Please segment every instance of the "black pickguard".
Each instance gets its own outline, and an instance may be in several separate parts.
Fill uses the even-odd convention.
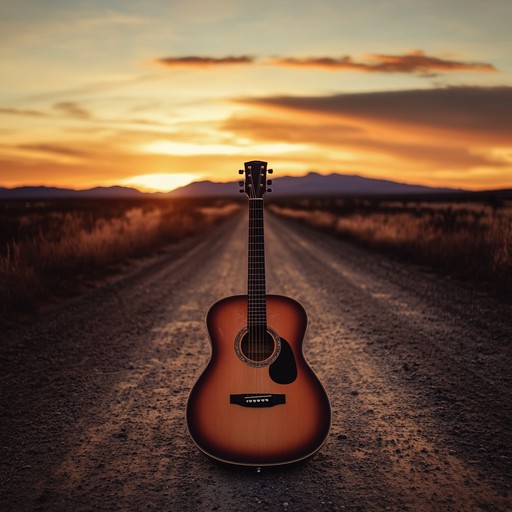
[[[289,384],[295,381],[297,377],[297,367],[295,361],[293,352],[288,342],[284,339],[280,337],[281,345],[281,350],[279,355],[275,361],[269,366],[269,374],[271,379],[278,384]]]

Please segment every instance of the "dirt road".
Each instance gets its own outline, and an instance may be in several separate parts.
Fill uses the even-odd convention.
[[[185,429],[184,409],[189,389],[208,360],[209,349],[203,320],[210,303],[224,296],[246,292],[246,218],[241,214],[206,235],[188,240],[136,266],[102,286],[63,304],[23,326],[3,331],[0,347],[1,435],[0,510],[97,511],[109,510],[228,511],[274,510],[281,511],[436,511],[511,510],[512,469],[512,308],[468,287],[434,275],[421,268],[399,263],[267,214],[267,292],[288,295],[303,302],[311,320],[305,347],[306,357],[326,387],[333,406],[333,426],[327,442],[314,459],[293,468],[256,471],[226,468],[208,459],[195,448]]]

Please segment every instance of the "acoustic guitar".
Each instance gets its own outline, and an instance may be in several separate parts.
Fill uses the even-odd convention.
[[[264,236],[263,198],[271,181],[267,179],[267,163],[262,161],[245,162],[245,170],[238,171],[246,177],[240,183],[249,199],[248,254],[248,295],[237,295],[222,299],[212,305],[207,314],[206,322],[211,344],[211,356],[207,366],[193,387],[188,400],[186,414],[189,432],[199,449],[212,458],[231,464],[260,467],[293,463],[308,458],[322,446],[329,432],[331,415],[329,399],[321,383],[303,357],[302,346],[307,326],[307,315],[303,306],[295,300],[285,296],[266,294]]]

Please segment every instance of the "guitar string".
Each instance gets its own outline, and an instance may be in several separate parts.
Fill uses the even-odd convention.
[[[264,286],[265,282],[263,280],[265,276],[264,259],[263,255],[261,252],[263,248],[263,192],[261,203],[258,208],[258,236],[259,234],[258,243],[258,263],[260,272],[259,272],[261,281],[257,284],[260,289],[260,300],[264,300],[265,287]],[[265,334],[266,326],[262,323],[260,330],[261,353],[266,355],[265,350]],[[260,313],[263,318],[263,308],[265,304],[259,303]],[[262,186],[261,180],[264,174],[260,173],[260,186]]]
[[[262,302],[261,277],[261,262],[260,258],[261,236],[261,211],[262,201],[257,200],[256,203],[256,227],[255,234],[256,232],[255,259],[256,264],[255,281],[256,301],[255,301],[257,317],[257,348],[256,346],[258,360],[261,360],[263,352],[263,344],[262,313],[261,309],[262,307],[261,300]],[[258,192],[260,191],[262,174],[260,168],[258,187]]]
[[[261,257],[260,253],[262,244],[262,213],[263,201],[257,201],[256,216],[256,243],[255,250],[256,271],[255,278],[259,279],[255,282],[256,298],[256,308],[258,320],[257,333],[257,346],[258,360],[261,360],[264,352],[264,328],[262,324],[263,317],[262,310],[262,305],[261,301],[263,300],[262,293],[262,272]],[[259,176],[258,191],[260,190],[262,174],[260,169]]]
[[[261,260],[261,265],[262,287],[263,309],[262,313],[263,313],[264,322],[262,328],[262,337],[263,349],[265,350],[266,345],[267,331],[266,304],[266,286],[265,263],[264,240],[264,203],[262,199],[260,221],[261,225],[261,252],[260,256]],[[262,189],[264,194],[266,182],[266,178],[265,174],[261,174],[262,182]]]
[[[258,210],[257,203],[259,184],[259,180],[253,190],[253,259],[253,317],[255,320],[255,344],[253,357],[257,362],[259,358],[259,338],[260,334],[259,329],[259,291],[257,287],[258,265],[257,255],[258,241]]]
[[[252,169],[248,169],[250,178],[249,203],[249,227],[250,231],[249,242],[249,263],[250,267],[249,280],[248,313],[248,330],[249,342],[249,357],[251,360],[254,356],[253,350],[254,348],[253,341],[252,313],[253,305],[252,299],[253,289],[253,250],[252,246],[253,236],[253,223],[252,200],[251,202],[254,190],[254,182]]]
[[[257,340],[258,335],[256,318],[258,317],[256,309],[256,268],[255,250],[256,236],[256,223],[255,206],[256,192],[257,188],[254,179],[254,174],[251,166],[250,173],[251,184],[250,197],[250,217],[251,215],[250,223],[251,235],[250,240],[251,262],[250,285],[249,307],[250,315],[249,337],[250,341],[250,360],[256,360]]]
[[[261,219],[262,197],[261,200],[256,201],[256,240],[255,251],[256,271],[255,275],[256,305],[256,310],[258,319],[257,336],[257,348],[258,360],[261,360],[263,352],[263,339],[262,316],[262,292],[260,278],[261,280],[261,260],[260,256],[261,240]],[[261,184],[261,179],[262,175],[260,170],[259,176],[258,191],[260,190]]]
[[[253,184],[251,191],[252,198],[250,208],[251,208],[252,222],[251,251],[252,251],[251,290],[251,311],[252,315],[251,322],[251,334],[253,341],[253,351],[251,355],[251,359],[256,360],[256,355],[255,353],[257,337],[257,326],[255,320],[256,313],[255,308],[256,305],[255,300],[255,260],[254,253],[256,237],[255,236],[255,193],[256,187],[254,181],[254,175],[251,169],[251,173]]]
[[[266,305],[266,301],[264,257],[264,229],[263,214],[264,216],[263,202],[264,188],[261,188],[262,192],[262,199],[258,206],[258,235],[257,258],[259,273],[259,280],[257,284],[259,293],[259,298],[258,305],[261,324],[259,328],[260,334],[260,352],[262,355],[266,355],[265,347],[266,343],[266,317],[265,313]],[[260,180],[259,187],[263,187],[265,183],[263,180],[264,175],[261,171],[259,176]],[[260,171],[264,169],[263,165],[260,170]]]

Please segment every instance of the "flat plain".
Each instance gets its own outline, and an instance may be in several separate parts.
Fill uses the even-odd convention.
[[[0,390],[0,510],[156,510],[183,511],[222,510],[430,511],[511,510],[510,486],[512,482],[512,305],[471,284],[444,277],[421,265],[404,262],[352,244],[293,221],[267,213],[267,292],[288,295],[303,303],[310,318],[304,354],[330,395],[333,412],[331,434],[319,453],[301,465],[257,472],[221,466],[198,452],[187,432],[184,413],[188,392],[208,360],[209,346],[203,317],[211,303],[223,297],[246,292],[246,216],[240,212],[210,231],[174,243],[158,254],[141,260],[98,286],[40,312],[25,321],[2,330]]]

